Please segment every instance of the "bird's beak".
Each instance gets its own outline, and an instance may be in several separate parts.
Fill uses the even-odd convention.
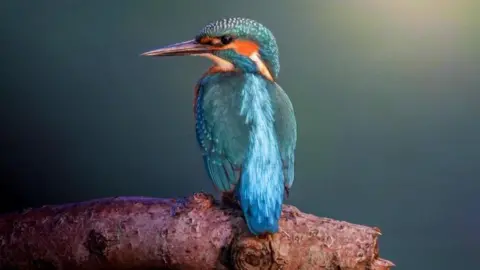
[[[143,56],[170,56],[191,55],[208,53],[212,51],[212,46],[207,45],[199,43],[194,40],[190,40],[183,42],[174,44],[164,47],[146,52],[141,54]]]

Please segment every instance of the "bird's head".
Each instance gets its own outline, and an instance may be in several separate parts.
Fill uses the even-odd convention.
[[[188,55],[198,55],[206,57],[214,61],[217,67],[225,71],[236,70],[240,70],[246,72],[257,72],[271,80],[276,80],[280,69],[277,43],[271,31],[259,23],[253,20],[244,18],[226,18],[207,24],[194,39],[146,52],[141,55],[148,56],[165,56]]]

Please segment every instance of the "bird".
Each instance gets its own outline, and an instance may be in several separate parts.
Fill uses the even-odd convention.
[[[222,195],[222,200],[227,203],[232,203],[242,210],[249,231],[255,236],[272,235],[278,232],[283,202],[287,198],[294,181],[295,152],[297,140],[297,124],[292,103],[287,94],[277,82],[280,69],[278,46],[275,37],[269,29],[255,20],[241,17],[230,17],[213,21],[204,26],[192,39],[145,52],[142,56],[201,56],[209,59],[214,63],[198,81],[194,89],[193,114],[194,114],[196,139],[200,148],[207,173],[216,188]]]

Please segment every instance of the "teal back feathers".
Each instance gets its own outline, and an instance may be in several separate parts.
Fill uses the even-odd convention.
[[[258,74],[248,73],[226,72],[207,75],[200,82],[198,99],[196,109],[197,129],[197,138],[202,149],[206,168],[209,175],[216,187],[223,192],[231,191],[235,192],[242,208],[248,227],[253,234],[274,233],[278,231],[278,221],[280,217],[285,188],[289,189],[293,182],[294,162],[293,154],[296,142],[296,124],[292,106],[285,92],[275,83],[267,80]]]

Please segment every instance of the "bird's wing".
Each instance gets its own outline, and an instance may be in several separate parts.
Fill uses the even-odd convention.
[[[297,136],[296,129],[297,131],[296,121],[292,104],[289,98],[283,89],[277,84],[272,85],[276,87],[275,96],[275,127],[284,168],[285,186],[287,190],[292,186],[294,179],[294,164],[295,158],[294,153],[296,145]]]
[[[239,91],[233,91],[235,86],[236,80],[231,79],[213,83],[199,84],[198,89],[198,97],[195,104],[196,124],[196,133],[198,142],[203,152],[203,157],[207,171],[216,188],[223,192],[232,191],[240,177],[240,172],[244,157],[245,151],[248,146],[249,127],[245,122],[245,118],[239,115],[241,101]]]

